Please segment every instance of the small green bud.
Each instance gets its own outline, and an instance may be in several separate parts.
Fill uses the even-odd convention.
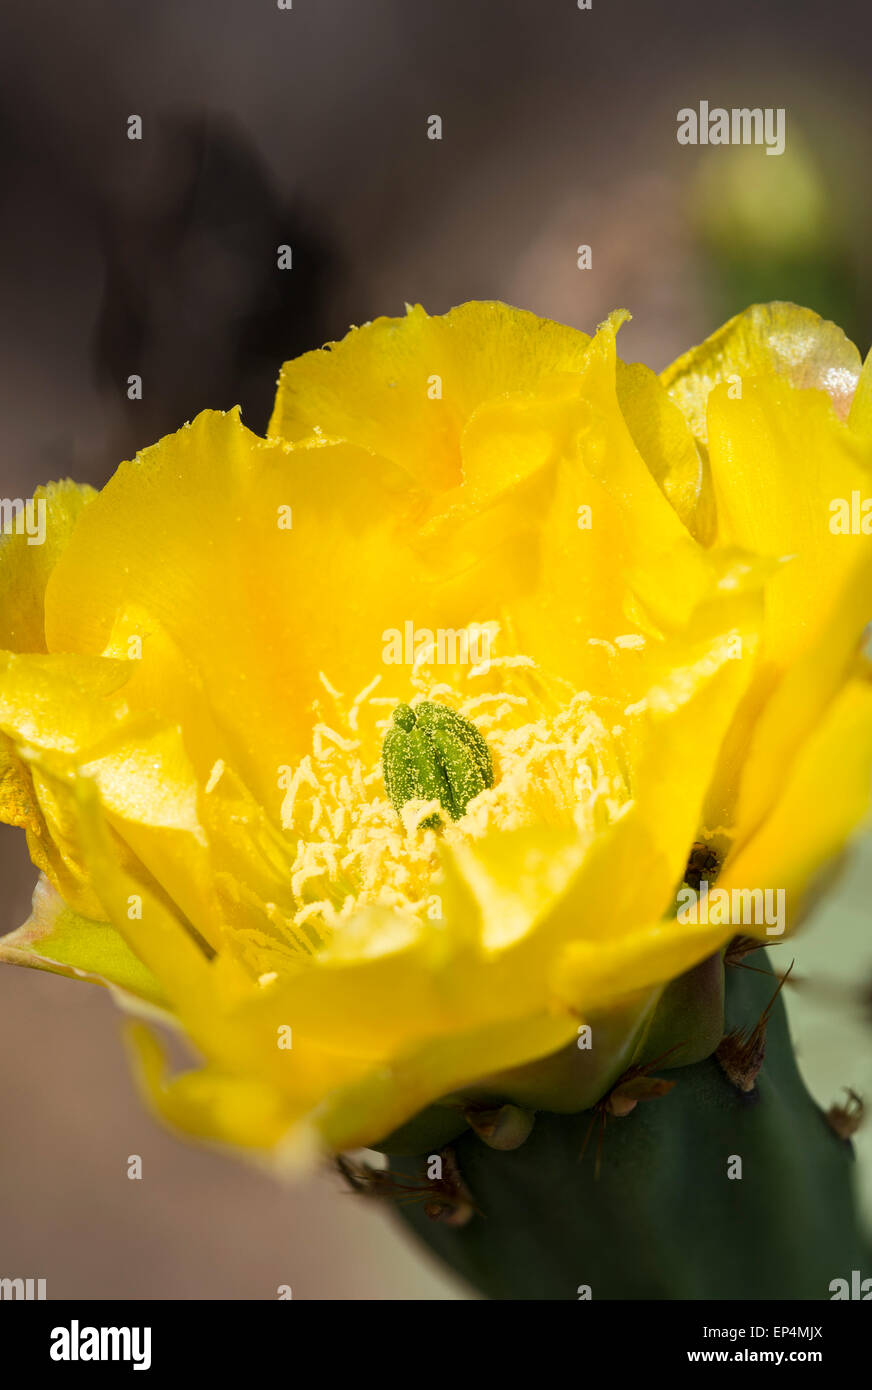
[[[387,794],[398,813],[411,799],[438,800],[444,811],[455,821],[464,815],[470,801],[483,790],[493,786],[493,767],[490,751],[483,737],[471,722],[447,708],[432,702],[424,702],[413,708],[404,703],[397,707],[383,745],[382,763]],[[437,813],[421,823],[429,829],[442,821]]]
[[[488,1147],[502,1151],[511,1151],[520,1147],[530,1135],[534,1122],[534,1112],[510,1104],[500,1106],[484,1107],[473,1106],[466,1109],[465,1116],[473,1130]]]

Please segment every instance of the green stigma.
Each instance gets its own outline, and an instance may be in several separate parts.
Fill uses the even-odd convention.
[[[490,751],[483,737],[471,722],[444,706],[431,702],[425,702],[413,707],[401,703],[394,711],[393,722],[384,739],[382,761],[385,784],[388,796],[398,813],[412,799],[438,800],[444,811],[455,821],[463,816],[470,801],[483,790],[493,786],[493,766]],[[441,823],[441,816],[434,814],[421,823],[424,828],[434,828]]]

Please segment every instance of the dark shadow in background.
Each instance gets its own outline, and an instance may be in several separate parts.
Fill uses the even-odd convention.
[[[339,274],[338,255],[297,204],[286,202],[245,130],[229,116],[195,113],[163,116],[148,138],[157,142],[146,185],[121,202],[103,188],[96,209],[105,266],[105,279],[95,337],[95,364],[98,383],[126,404],[126,383],[118,364],[135,364],[148,384],[143,399],[126,411],[129,437],[121,451],[122,457],[174,430],[205,408],[228,409],[240,403],[245,422],[257,433],[265,433],[274,398],[277,369],[282,361],[320,345],[328,296],[335,292]],[[277,250],[282,244],[292,247],[293,270],[279,273]]]

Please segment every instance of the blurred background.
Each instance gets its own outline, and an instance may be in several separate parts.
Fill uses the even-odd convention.
[[[264,431],[280,362],[412,301],[437,314],[466,299],[498,298],[590,331],[613,307],[626,306],[635,318],[621,333],[621,355],[659,368],[753,300],[794,299],[839,322],[865,354],[872,338],[872,87],[872,11],[864,0],[739,0],[717,7],[680,0],[594,0],[588,12],[571,0],[297,0],[285,11],[273,0],[78,0],[4,0],[0,40],[0,495],[26,498],[38,482],[69,475],[101,486],[120,461],[205,409],[242,405],[245,423]],[[270,1299],[286,1283],[300,1299],[468,1298],[382,1214],[326,1176],[293,1190],[164,1134],[139,1107],[119,1044],[117,1012],[105,991],[6,968],[0,971],[0,1275],[46,1277],[49,1297]],[[795,951],[800,985],[788,999],[803,1071],[825,1106],[848,1084],[872,1099],[871,847],[867,842]],[[680,147],[675,113],[703,99],[713,105],[786,108],[787,146],[779,158],[758,147]],[[27,917],[33,876],[20,834],[0,826],[0,932]],[[867,1129],[858,1142],[864,1198],[872,1217],[872,1147]],[[127,1154],[143,1155],[143,1182],[127,1180]],[[277,269],[277,246],[292,246],[293,270]],[[142,376],[142,400],[127,399],[130,375]],[[429,116],[442,117],[442,140],[428,139]],[[142,140],[127,139],[130,116],[142,118]],[[577,268],[579,245],[591,246],[591,269]],[[867,1019],[854,1000],[867,980]]]

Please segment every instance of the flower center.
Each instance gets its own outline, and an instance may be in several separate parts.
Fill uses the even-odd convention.
[[[396,811],[401,812],[408,802],[416,799],[437,800],[442,810],[456,821],[464,815],[471,800],[486,788],[493,787],[493,763],[488,745],[474,724],[444,705],[425,701],[412,708],[406,704],[397,705],[383,745],[382,764],[386,791]],[[444,817],[435,812],[420,824],[425,828],[438,828]]]
[[[423,922],[438,880],[441,847],[481,838],[494,830],[513,830],[537,824],[575,829],[583,840],[591,840],[619,815],[631,797],[621,756],[622,730],[592,696],[542,672],[529,657],[516,653],[492,656],[475,666],[430,665],[427,654],[417,658],[393,694],[384,687],[397,684],[396,667],[389,676],[378,676],[349,701],[322,675],[325,698],[316,702],[312,749],[293,771],[282,809],[282,827],[297,840],[291,887],[299,906],[294,921],[325,938],[363,906],[395,908]],[[439,724],[452,735],[436,765],[436,778],[408,774],[408,747],[390,739],[419,737],[413,753],[428,775],[433,773],[433,727]],[[492,778],[486,777],[481,749],[492,762]],[[387,751],[387,786],[382,756],[383,744]]]

